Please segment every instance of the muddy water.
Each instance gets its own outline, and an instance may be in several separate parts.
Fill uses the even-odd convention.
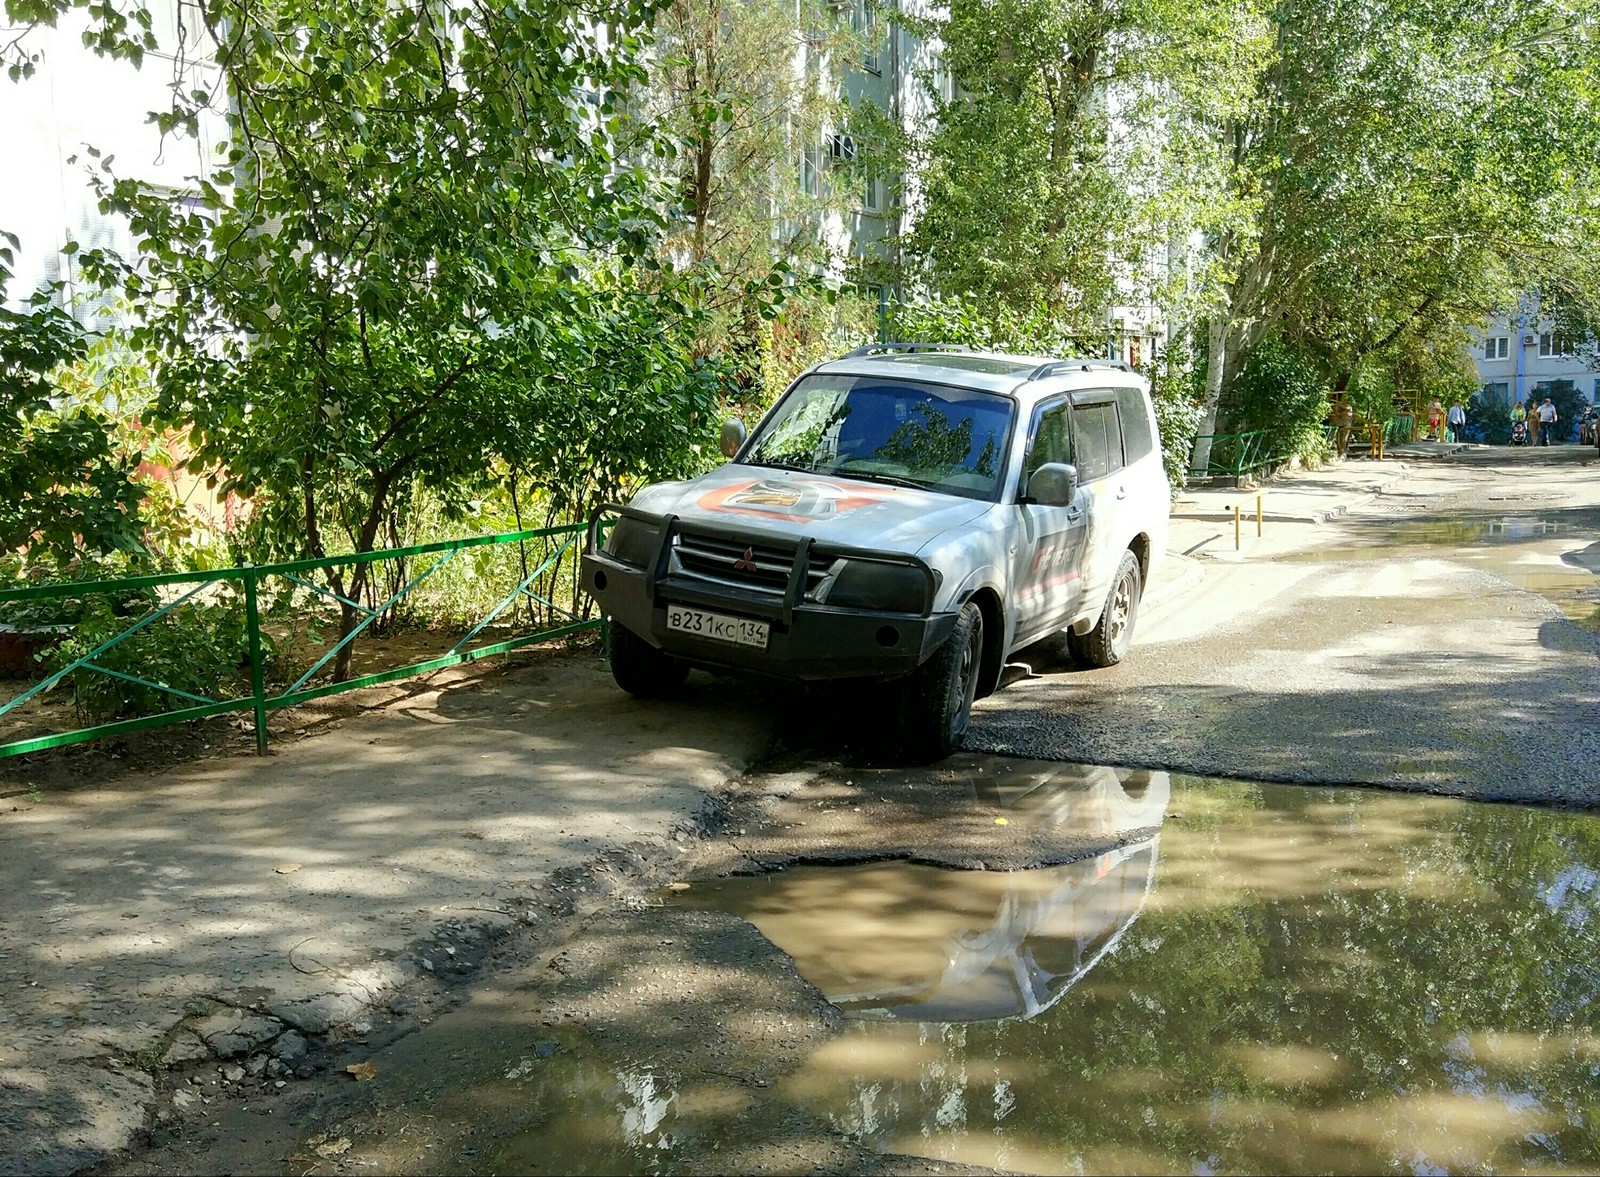
[[[1600,819],[1356,790],[1320,790],[1179,778],[1152,773],[1136,792],[1155,779],[1165,820],[1158,829],[1077,864],[1009,875],[957,872],[889,863],[848,868],[806,867],[674,892],[674,900],[743,913],[796,960],[799,970],[855,1016],[850,1028],[756,1097],[776,1126],[802,1115],[875,1150],[1034,1172],[1428,1172],[1592,1169],[1600,1160],[1600,872]],[[531,1099],[555,1118],[497,1143],[489,1168],[670,1172],[723,1147],[718,1113],[691,1096],[698,1080],[665,1056],[600,1070],[573,1052],[571,1065],[547,1071]]]
[[[1556,519],[1532,514],[1446,520],[1417,520],[1373,529],[1371,542],[1285,556],[1291,562],[1379,561],[1430,556],[1458,559],[1485,570],[1526,591],[1535,593],[1557,604],[1575,624],[1600,633],[1600,543],[1589,542],[1600,530],[1594,519]]]

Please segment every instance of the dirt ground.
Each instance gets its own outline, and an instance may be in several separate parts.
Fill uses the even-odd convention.
[[[124,767],[116,750],[99,749],[12,772],[0,808],[0,886],[14,899],[0,910],[0,936],[10,948],[0,966],[0,1172],[72,1172],[96,1163],[205,1104],[183,1091],[193,1074],[251,1095],[281,1091],[323,1071],[314,1050],[345,1037],[363,1038],[401,1017],[410,1026],[480,969],[490,947],[516,928],[537,929],[570,913],[579,888],[605,890],[655,860],[676,858],[701,825],[709,792],[749,765],[768,745],[762,705],[745,689],[710,684],[682,704],[637,705],[616,691],[600,659],[592,651],[521,658],[489,673],[446,675],[392,690],[388,705],[326,721],[315,738],[279,740],[268,758],[222,755],[163,772]],[[160,749],[147,745],[130,754],[137,763]]]

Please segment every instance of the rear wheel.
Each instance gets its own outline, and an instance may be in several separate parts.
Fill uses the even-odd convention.
[[[1137,558],[1130,551],[1123,554],[1102,612],[1094,627],[1083,635],[1068,634],[1069,649],[1077,660],[1091,667],[1103,668],[1115,665],[1123,659],[1130,648],[1142,590],[1142,579]]]
[[[609,627],[609,664],[614,680],[621,689],[637,698],[660,698],[676,692],[686,681],[689,671],[687,666],[661,651],[624,626],[613,621]]]
[[[942,759],[961,747],[966,735],[981,666],[984,637],[983,615],[976,604],[969,602],[963,606],[951,636],[927,663],[912,675],[904,688],[902,737],[907,758],[927,763]]]

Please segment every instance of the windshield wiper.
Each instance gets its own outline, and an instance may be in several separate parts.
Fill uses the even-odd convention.
[[[864,471],[838,466],[819,472],[829,474],[836,474],[853,479],[878,482],[919,490],[931,489],[933,484],[914,480],[896,475],[871,471]]]
[[[741,464],[812,474],[823,473],[818,467],[801,465],[796,463],[777,460],[768,460],[748,459]]]

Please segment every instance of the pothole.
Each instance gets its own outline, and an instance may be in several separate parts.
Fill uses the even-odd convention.
[[[1592,1163],[1600,1156],[1591,1127],[1600,978],[1591,965],[1600,916],[1600,819],[1355,790],[1313,789],[1179,778],[1154,790],[1162,824],[1147,836],[1065,866],[1013,872],[960,872],[902,862],[797,867],[767,877],[718,880],[670,893],[670,901],[747,917],[856,1023],[781,1084],[774,1096],[878,1151],[1024,1171],[1522,1171]]]

